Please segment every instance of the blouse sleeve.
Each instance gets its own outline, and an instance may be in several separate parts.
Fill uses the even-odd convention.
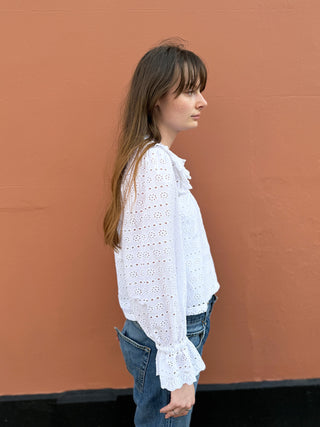
[[[161,387],[171,391],[180,388],[184,383],[192,384],[201,370],[205,370],[205,365],[198,351],[186,335],[186,278],[180,271],[182,239],[177,208],[177,184],[171,159],[163,150],[149,149],[142,158],[139,164],[136,180],[137,192],[135,201],[133,185],[124,210],[122,234],[122,247],[124,263],[124,274],[127,290],[134,316],[145,332],[155,343],[157,348],[156,363],[156,374],[160,376]]]

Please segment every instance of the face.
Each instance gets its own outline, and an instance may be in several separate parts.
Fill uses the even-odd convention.
[[[178,132],[189,129],[196,128],[203,109],[208,105],[200,90],[188,91],[183,92],[177,97],[175,97],[174,91],[176,87],[173,87],[167,94],[158,101],[156,105],[157,111],[157,122],[161,135],[175,136]]]

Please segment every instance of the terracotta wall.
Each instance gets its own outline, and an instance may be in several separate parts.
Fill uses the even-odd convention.
[[[0,5],[1,51],[0,109],[1,121],[0,191],[1,279],[0,318],[0,394],[48,393],[79,389],[131,387],[132,382],[125,370],[113,327],[122,325],[123,317],[118,305],[113,253],[103,243],[102,222],[109,191],[116,125],[120,103],[135,65],[144,52],[163,38],[179,36],[190,42],[188,46],[204,58],[210,72],[205,94],[209,105],[197,129],[180,135],[171,149],[187,160],[186,167],[191,171],[193,190],[201,208],[221,287],[214,310],[212,329],[204,355],[207,367],[201,378],[201,383],[222,383],[319,377],[320,230],[319,182],[320,178],[319,116],[320,106],[320,59],[319,2],[315,0],[205,0],[198,2],[183,0],[157,2],[148,0],[121,1],[93,0],[2,1]]]

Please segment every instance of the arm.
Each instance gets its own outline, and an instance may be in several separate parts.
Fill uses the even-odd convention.
[[[175,176],[171,160],[167,154],[161,150],[148,150],[143,157],[139,166],[137,177],[137,196],[135,202],[133,188],[124,211],[122,237],[122,246],[125,268],[125,278],[132,308],[136,319],[149,337],[154,340],[157,348],[156,365],[156,372],[160,377],[161,387],[171,391],[179,389],[185,384],[191,385],[196,379],[197,374],[205,368],[203,361],[197,350],[186,335],[186,280],[183,271],[182,238],[179,225],[177,206],[177,193]]]

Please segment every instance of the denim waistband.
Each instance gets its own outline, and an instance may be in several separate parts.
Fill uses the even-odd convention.
[[[206,312],[203,312],[198,314],[192,315],[188,315],[187,318],[187,323],[194,323],[204,319],[206,317],[210,316],[212,309],[213,305],[218,298],[215,294],[213,294],[208,303]]]

